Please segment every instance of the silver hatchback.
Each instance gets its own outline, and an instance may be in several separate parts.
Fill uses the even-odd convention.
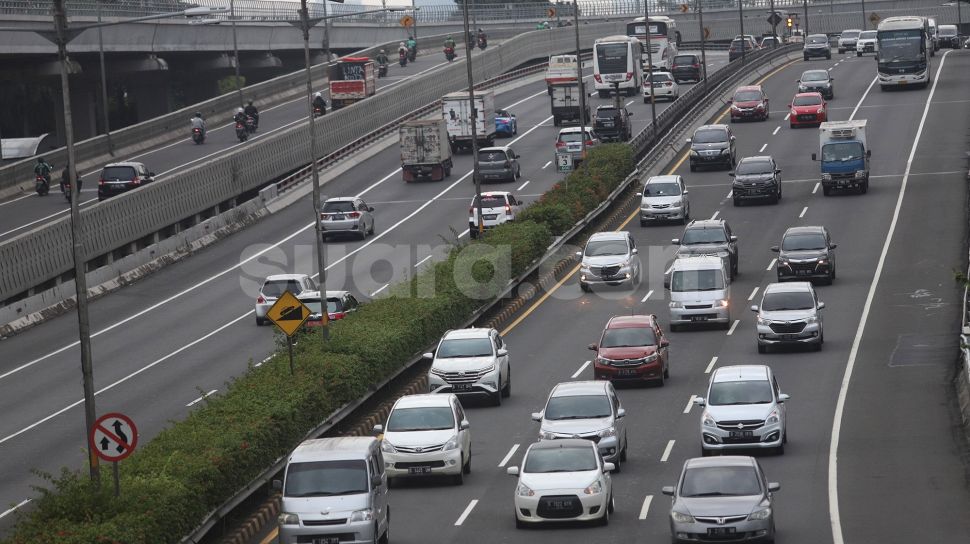
[[[785,402],[791,397],[781,391],[770,367],[763,365],[738,365],[722,367],[715,370],[710,379],[706,397],[695,397],[694,403],[705,408],[701,415],[700,427],[703,456],[715,451],[738,449],[769,449],[781,454],[787,441],[786,414]]]
[[[334,234],[351,234],[363,239],[375,233],[375,227],[373,214],[374,208],[367,205],[362,199],[354,197],[329,198],[324,204],[320,214],[324,242]]]
[[[514,181],[521,176],[520,166],[518,160],[519,156],[513,151],[511,147],[504,146],[502,147],[488,147],[479,150],[479,156],[478,174],[481,181]]]
[[[809,345],[816,351],[821,350],[824,339],[821,310],[825,307],[824,302],[819,301],[811,282],[800,281],[794,282],[769,284],[764,291],[761,304],[752,306],[751,310],[757,314],[757,340],[759,353],[766,353],[770,346],[779,345]]]

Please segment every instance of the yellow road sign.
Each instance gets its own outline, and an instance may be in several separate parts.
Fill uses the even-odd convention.
[[[550,18],[552,18],[556,16],[556,9],[554,8],[548,8],[547,11],[547,16]]]
[[[710,38],[710,28],[708,27],[704,27],[704,36],[705,40]]]
[[[399,21],[401,26],[409,28],[409,27],[413,26],[414,22],[414,21],[413,17],[409,15],[404,15]]]
[[[271,321],[285,334],[290,337],[295,334],[311,315],[310,309],[288,291],[285,291],[273,305],[267,313],[267,318]]]
[[[685,3],[686,4],[682,4],[678,7],[680,7],[681,12],[685,13],[689,11],[689,5]]]
[[[881,17],[876,13],[874,12],[869,15],[869,21],[873,23],[878,23],[881,19]]]

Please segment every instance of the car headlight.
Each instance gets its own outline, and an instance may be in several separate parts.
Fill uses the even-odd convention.
[[[675,511],[671,511],[671,517],[674,522],[681,523],[693,523],[694,519],[691,515],[684,513]]]
[[[830,181],[832,178],[831,174],[829,173],[822,173],[821,178],[824,181]]]
[[[799,85],[798,88],[799,92],[805,92],[807,89],[807,87],[803,85]]]
[[[823,114],[825,110],[822,108],[818,108],[816,112],[816,114]]]
[[[530,488],[526,485],[520,482],[516,486],[516,495],[526,497],[534,496],[535,492]]]
[[[349,519],[350,522],[358,522],[369,521],[373,519],[373,513],[372,509],[360,509],[362,510],[357,510],[352,513]]]
[[[382,452],[389,453],[396,453],[397,451],[395,447],[389,442],[384,438],[381,442],[381,448]]]
[[[703,426],[710,427],[716,427],[716,422],[713,418],[709,413],[710,412],[705,411],[702,415],[702,422]]]
[[[770,320],[760,316],[758,316],[757,319],[757,325],[764,326],[769,326],[771,322]]]
[[[730,153],[730,149],[729,147],[721,150],[721,154],[728,154]]]
[[[810,324],[817,323],[818,321],[818,317],[816,316],[810,316],[804,320],[807,322],[805,323]]]
[[[448,451],[458,449],[459,445],[459,438],[457,434],[456,434],[445,443],[443,447],[443,451]]]
[[[757,521],[769,519],[771,516],[771,507],[752,512],[747,519],[751,521]]]
[[[591,495],[595,495],[600,493],[604,490],[601,482],[597,480],[595,481],[583,490],[584,494]]]
[[[614,425],[605,429],[601,430],[598,434],[601,438],[610,437],[616,436],[616,429]]]
[[[676,301],[671,301],[669,304],[669,308],[682,308],[683,306],[682,302]]]
[[[796,116],[797,114],[797,112],[795,108],[792,108],[790,112],[791,117],[792,116]]]
[[[866,176],[866,172],[863,170],[859,170],[855,172],[855,178],[858,179],[864,179]]]
[[[552,440],[556,439],[556,437],[554,433],[550,431],[540,431],[540,439],[548,440]]]
[[[789,259],[786,257],[779,257],[777,263],[778,265],[785,266],[789,266],[790,264]]]
[[[672,208],[673,207],[678,208],[683,206],[683,202],[682,200],[678,200],[671,203]]]
[[[699,156],[699,155],[698,151],[691,149],[690,151],[690,155],[693,156]]]
[[[723,299],[716,301],[715,305],[717,306],[724,307],[728,307],[729,303],[729,299]]]
[[[776,407],[769,415],[766,419],[766,424],[770,425],[779,423],[780,417],[779,411]]]
[[[759,103],[756,107],[756,109],[763,110],[765,107],[763,103]]]
[[[732,103],[731,109],[737,111],[741,110],[740,109],[737,105],[733,104]]]
[[[294,513],[281,512],[278,517],[278,525],[299,525],[299,516]]]
[[[659,358],[657,353],[653,353],[644,357],[643,360],[644,363],[650,363],[655,361]]]

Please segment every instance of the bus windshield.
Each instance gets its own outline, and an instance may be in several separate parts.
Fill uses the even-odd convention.
[[[878,43],[877,54],[879,63],[908,62],[921,61],[925,60],[925,52],[923,38],[921,30],[914,29],[906,30],[878,31]]]
[[[607,43],[605,44],[596,44],[597,65],[601,74],[615,74],[628,72],[628,63],[629,43]]]

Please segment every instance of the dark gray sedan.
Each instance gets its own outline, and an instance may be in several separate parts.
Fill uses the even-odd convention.
[[[775,526],[773,508],[773,493],[780,489],[780,484],[767,482],[759,463],[754,458],[746,456],[725,456],[720,457],[688,459],[685,463],[677,486],[669,486],[662,489],[663,493],[673,497],[670,515],[672,542],[722,541],[739,542],[774,542]]]

